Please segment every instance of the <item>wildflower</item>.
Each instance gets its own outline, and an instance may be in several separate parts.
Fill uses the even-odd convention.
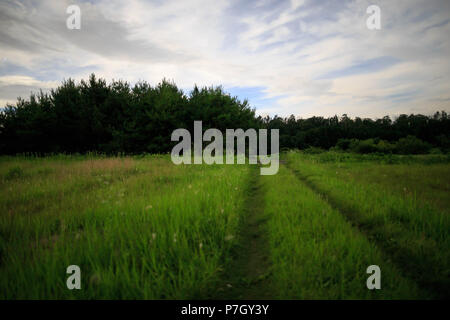
[[[199,244],[199,248],[202,249],[203,245],[201,241]]]
[[[154,241],[156,237],[156,233],[152,233],[152,238]]]
[[[228,235],[225,237],[225,241],[229,241],[233,239],[235,237],[232,235]]]

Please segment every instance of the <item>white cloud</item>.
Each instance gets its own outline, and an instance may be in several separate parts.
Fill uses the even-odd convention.
[[[47,88],[51,88],[57,86],[59,83],[55,81],[40,81],[31,77],[27,76],[14,75],[10,76],[0,76],[0,86],[10,85],[14,85],[31,86],[41,87],[45,89]]]
[[[10,65],[22,67],[27,73],[6,69],[6,64],[0,64],[0,84],[22,82],[16,89],[51,85],[69,77],[77,79],[86,78],[90,71],[108,79],[122,79],[134,82],[143,79],[155,84],[164,77],[174,80],[180,87],[191,88],[193,84],[250,87],[262,87],[267,97],[280,97],[274,104],[264,106],[257,112],[284,115],[292,114],[303,116],[344,114],[375,117],[403,112],[431,113],[439,109],[449,110],[450,48],[448,13],[450,8],[447,1],[375,1],[381,8],[383,30],[373,31],[366,29],[366,9],[372,2],[362,0],[347,2],[287,1],[237,2],[200,0],[180,1],[173,0],[156,2],[105,0],[93,3],[79,2],[82,12],[82,30],[66,30],[65,25],[67,1],[44,1],[36,3],[7,1],[0,5],[0,54]],[[398,62],[380,69],[364,67],[364,62],[391,56]],[[358,64],[363,65],[357,74],[342,73]],[[0,101],[9,101],[5,93],[0,90]],[[322,77],[330,73],[335,76]]]

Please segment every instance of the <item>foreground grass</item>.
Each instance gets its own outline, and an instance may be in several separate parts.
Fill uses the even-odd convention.
[[[351,299],[448,298],[450,271],[448,197],[449,166],[446,157],[366,157],[332,153],[309,155],[291,152],[284,156],[286,160],[276,176],[259,176],[259,167],[246,165],[201,165],[175,166],[167,155],[135,157],[67,156],[62,155],[44,158],[0,157],[0,299],[201,299],[208,298]],[[68,290],[66,269],[70,264],[81,267],[82,290]],[[366,268],[371,265],[380,265],[382,275],[381,290],[368,290]]]
[[[1,167],[2,178],[0,200],[0,298],[14,299],[129,298],[135,299],[192,298],[202,296],[215,285],[216,277],[233,243],[240,221],[244,197],[242,193],[248,177],[248,166],[174,166],[166,156],[142,158],[98,158],[60,157],[30,160],[17,158]],[[77,264],[81,268],[82,290],[68,290],[66,286],[66,267]]]
[[[383,250],[408,277],[415,280],[423,290],[427,290],[429,298],[448,298],[450,287],[450,240],[449,236],[450,218],[446,210],[441,210],[429,190],[431,184],[440,192],[447,195],[449,172],[448,165],[436,164],[397,164],[395,169],[386,169],[386,164],[372,163],[369,169],[352,162],[319,161],[321,156],[315,157],[292,152],[287,154],[288,163],[300,178],[336,208],[367,235],[369,239],[380,246]],[[406,186],[407,190],[416,190],[413,192],[400,192],[398,185]],[[407,181],[417,181],[416,185],[410,185]],[[437,172],[442,176],[436,180]],[[375,183],[376,176],[381,177]],[[439,201],[445,203],[449,199]],[[393,170],[397,174],[390,174]]]
[[[403,299],[420,297],[420,293],[414,283],[404,278],[401,272],[393,266],[367,238],[347,222],[340,213],[332,208],[317,194],[296,178],[292,171],[282,166],[278,174],[264,178],[264,184],[267,190],[266,205],[266,214],[271,217],[267,224],[270,241],[270,250],[273,267],[272,274],[276,297],[284,299]],[[366,270],[369,265],[379,265],[382,271],[382,290],[368,290],[366,286],[367,275]]]

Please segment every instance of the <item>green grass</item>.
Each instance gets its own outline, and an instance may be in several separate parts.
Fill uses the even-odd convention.
[[[174,166],[167,156],[141,159],[123,158],[62,160],[57,159],[15,160],[9,167],[20,166],[26,178],[11,181],[6,179],[2,182],[0,228],[1,239],[0,298],[34,299],[39,298],[141,298],[148,299],[171,298],[193,298],[204,294],[216,281],[216,275],[233,242],[229,236],[237,232],[243,198],[242,190],[248,177],[248,166]],[[82,290],[67,290],[65,269],[72,264],[80,266],[82,275]],[[10,169],[1,167],[7,174]]]
[[[287,156],[289,166],[295,170],[296,174],[316,192],[321,194],[350,221],[363,231],[370,240],[380,246],[383,250],[407,276],[415,280],[423,290],[428,291],[428,297],[448,297],[450,286],[450,239],[449,235],[450,225],[450,218],[447,211],[438,208],[449,200],[441,200],[437,205],[435,196],[430,190],[430,185],[434,185],[440,193],[448,196],[448,180],[450,171],[448,165],[436,164],[419,164],[409,163],[388,168],[375,160],[369,164],[365,163],[316,161],[319,159],[291,151]],[[411,192],[401,192],[399,186],[404,186]],[[416,182],[411,186],[410,181]]]
[[[48,157],[0,157],[0,299],[196,299],[215,298],[238,299],[387,299],[448,298],[450,285],[449,194],[450,163],[448,156],[399,156],[357,155],[329,152],[312,155],[289,151],[284,157],[277,176],[260,176],[259,166],[241,165],[173,165],[169,155],[122,157],[108,157],[100,155],[56,155]],[[70,265],[80,265],[82,290],[68,290],[66,268]],[[381,268],[381,290],[367,290],[367,266],[376,264]]]
[[[401,272],[393,266],[363,234],[346,222],[342,215],[303,183],[288,169],[282,165],[278,175],[265,177],[265,185],[267,189],[266,212],[271,218],[267,225],[270,239],[271,255],[273,263],[273,281],[276,287],[275,293],[277,298],[288,299],[406,299],[421,297],[414,283],[404,278]],[[366,270],[369,265],[378,265],[382,271],[382,290],[368,290],[366,286],[367,275]]]

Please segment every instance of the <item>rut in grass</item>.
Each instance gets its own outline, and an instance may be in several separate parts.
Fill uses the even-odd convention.
[[[334,197],[330,194],[323,190],[306,176],[293,167],[287,161],[286,165],[300,181],[313,191],[321,196],[332,207],[339,212],[354,226],[367,236],[370,241],[374,241],[387,259],[392,261],[398,269],[403,271],[405,275],[416,283],[426,296],[433,298],[443,299],[448,299],[449,295],[449,288],[447,285],[448,281],[442,283],[441,275],[435,275],[428,272],[431,262],[427,260],[428,255],[424,253],[422,256],[418,256],[409,251],[408,248],[396,246],[390,243],[383,225],[374,225],[362,224],[359,219],[361,213]]]
[[[244,212],[241,226],[239,232],[239,244],[234,247],[230,260],[227,264],[216,292],[212,295],[214,299],[268,299],[271,297],[270,272],[269,247],[265,226],[268,218],[264,213],[264,190],[261,184],[259,172],[259,166],[255,166],[251,170],[246,192],[247,196],[244,207]]]

